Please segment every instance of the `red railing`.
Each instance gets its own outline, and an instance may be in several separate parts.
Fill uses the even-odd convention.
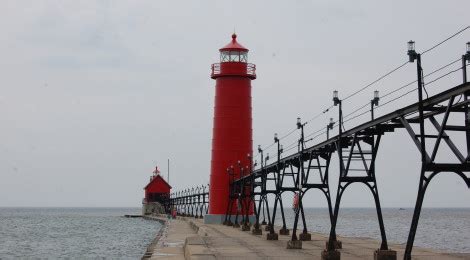
[[[256,65],[251,63],[229,62],[225,62],[223,63],[216,63],[212,64],[211,69],[211,76],[212,78],[220,76],[229,75],[233,75],[248,76],[251,78],[256,78]]]

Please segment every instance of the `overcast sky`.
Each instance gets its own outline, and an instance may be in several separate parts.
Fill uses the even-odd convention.
[[[428,48],[470,24],[468,13],[470,1],[247,1],[13,1],[2,0],[0,7],[0,206],[140,206],[146,184],[155,164],[159,165],[166,177],[166,159],[171,159],[171,184],[176,190],[209,181],[214,89],[214,82],[209,76],[211,64],[218,61],[218,49],[230,41],[230,35],[236,30],[239,42],[250,49],[249,61],[256,64],[258,77],[253,83],[253,118],[254,144],[270,145],[274,131],[282,135],[294,128],[297,115],[306,120],[331,104],[331,92],[336,88],[343,98],[406,60],[406,42],[413,38],[418,51]],[[382,205],[386,207],[407,207],[415,204],[419,174],[419,153],[404,130],[384,136],[377,164],[378,184]],[[424,206],[435,207],[469,207],[470,193],[461,179],[455,175],[445,173],[435,179],[428,190]],[[470,40],[470,29],[422,57],[425,73],[456,59],[464,53],[466,42]],[[415,64],[411,64],[345,103],[345,113],[369,101],[375,88],[385,93],[415,79]],[[362,185],[356,184],[346,191],[342,206],[357,207],[373,206],[372,195]],[[433,93],[461,83],[461,74],[456,74],[433,85]],[[307,134],[325,126],[329,118],[336,115],[335,109],[307,125]],[[317,191],[307,194],[306,206],[327,206],[321,194]],[[416,93],[376,112],[382,114],[416,100]],[[330,186],[335,190],[338,176],[334,157]],[[296,133],[282,141],[286,144],[299,137]],[[323,135],[313,142],[324,140]],[[367,120],[368,115],[357,120]],[[349,129],[355,122],[345,126]]]

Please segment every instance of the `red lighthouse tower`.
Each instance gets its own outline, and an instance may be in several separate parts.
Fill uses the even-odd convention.
[[[247,155],[252,155],[252,119],[251,96],[251,81],[256,79],[255,65],[248,63],[248,49],[237,42],[237,35],[233,33],[231,42],[219,50],[220,52],[220,63],[216,63],[212,65],[212,69],[211,78],[216,80],[215,91],[214,123],[213,128],[212,151],[209,202],[209,213],[205,218],[205,223],[222,223],[224,219],[229,201],[229,177],[226,168],[232,165],[236,168],[235,173],[235,178],[239,177],[241,171],[238,171],[239,165],[244,168],[250,166],[251,162]],[[235,215],[237,208],[235,205],[231,214]]]

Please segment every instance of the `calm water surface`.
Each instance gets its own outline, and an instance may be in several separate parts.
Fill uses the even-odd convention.
[[[97,208],[0,208],[0,259],[25,258],[78,258],[139,259],[143,254],[147,246],[156,235],[161,226],[158,222],[144,220],[139,218],[131,219],[121,217],[125,214],[140,214],[140,208],[113,208],[109,209]],[[451,252],[470,252],[470,209],[423,209],[414,245],[424,247],[438,249]],[[380,239],[380,234],[375,209],[365,208],[345,208],[340,210],[337,229],[339,235],[354,237],[369,237]],[[392,208],[383,209],[384,219],[388,240],[395,243],[405,243],[407,238],[413,212],[412,209],[401,210]],[[327,209],[321,208],[307,208],[306,213],[306,219],[309,230],[328,234],[330,225]],[[291,229],[293,219],[292,210],[286,207],[287,220]]]
[[[422,210],[414,245],[427,248],[438,249],[444,251],[453,252],[470,253],[470,209],[434,208],[426,208]],[[378,223],[376,210],[373,208],[341,208],[339,214],[337,226],[337,234],[350,237],[367,237],[380,239],[380,232]],[[413,209],[408,208],[403,210],[396,208],[386,208],[382,210],[387,238],[389,242],[406,244],[413,213]],[[309,230],[326,234],[329,234],[330,228],[330,221],[327,209],[321,208],[305,208],[307,226]],[[294,216],[292,209],[285,208],[288,226],[292,226]],[[278,226],[283,222],[276,221]],[[299,228],[303,228],[300,221]],[[277,218],[280,220],[280,213]]]
[[[27,258],[79,258],[140,259],[145,251],[148,245],[155,237],[161,226],[158,222],[146,220],[139,218],[123,218],[124,214],[140,214],[141,208],[0,208],[0,259]]]

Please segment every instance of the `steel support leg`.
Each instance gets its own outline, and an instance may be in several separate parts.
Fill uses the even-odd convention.
[[[278,240],[278,235],[279,234],[275,233],[274,226],[276,214],[278,201],[278,194],[275,199],[273,211],[272,219],[270,222],[274,224],[270,225],[269,226],[269,232],[267,235],[267,240]]]
[[[280,235],[289,235],[289,229],[287,229],[286,224],[286,222],[285,217],[283,204],[282,199],[282,194],[280,194],[279,197],[279,201],[281,213],[282,221],[283,221],[283,225],[280,231],[279,232]]]
[[[262,225],[266,225],[267,223],[265,219],[265,206],[263,203],[261,204],[263,209],[262,208],[263,220],[261,223]],[[260,196],[260,200],[262,197],[263,196]]]
[[[297,233],[297,228],[300,211],[300,209],[299,208],[296,212],[295,216],[294,223],[292,230],[293,230],[291,239],[292,240],[288,241],[287,246],[288,249],[301,249],[302,247],[302,241],[300,240],[298,240]],[[299,196],[299,204],[300,202],[300,194]]]
[[[341,198],[345,189],[345,187],[341,186],[341,180],[338,184],[338,189],[335,204],[333,216],[331,226],[330,232],[329,239],[327,243],[327,251],[335,251],[336,248],[341,248],[340,243],[338,243],[336,233],[336,226],[339,213],[339,209]]]
[[[268,200],[267,198],[267,194],[266,196],[265,194],[264,199],[266,210],[268,222],[267,226],[265,227],[265,231],[269,231],[270,226],[274,225],[273,224],[271,221],[270,213],[269,208]]]
[[[302,199],[299,200],[299,205],[301,213],[303,225],[303,231],[299,236],[299,240],[304,241],[310,241],[311,239],[311,235],[307,230],[307,225],[306,223],[304,210],[303,206]],[[303,195],[302,196],[303,198]]]
[[[237,208],[236,206],[237,210],[235,220],[234,224],[233,222],[233,227],[235,228],[239,228],[240,226],[238,222],[238,218],[240,209],[239,208],[237,204]]]
[[[388,246],[385,229],[384,226],[383,218],[381,208],[378,191],[376,182],[374,179],[374,186],[370,187],[373,194],[374,199],[376,206],[377,215],[380,229],[381,237],[382,241],[381,242],[380,250],[388,250]]]
[[[422,168],[420,177],[418,193],[416,202],[413,215],[412,221],[406,246],[405,250],[404,259],[407,260],[411,260],[411,254],[415,237],[416,232],[421,211],[425,193],[427,186],[427,177],[426,179],[424,168],[423,170]]]
[[[255,235],[260,235],[262,234],[262,230],[260,228],[260,222],[259,222],[261,210],[261,199],[259,199],[258,203],[258,207],[256,207],[256,201],[257,200],[253,199],[254,209],[256,219],[253,227],[252,232]]]

